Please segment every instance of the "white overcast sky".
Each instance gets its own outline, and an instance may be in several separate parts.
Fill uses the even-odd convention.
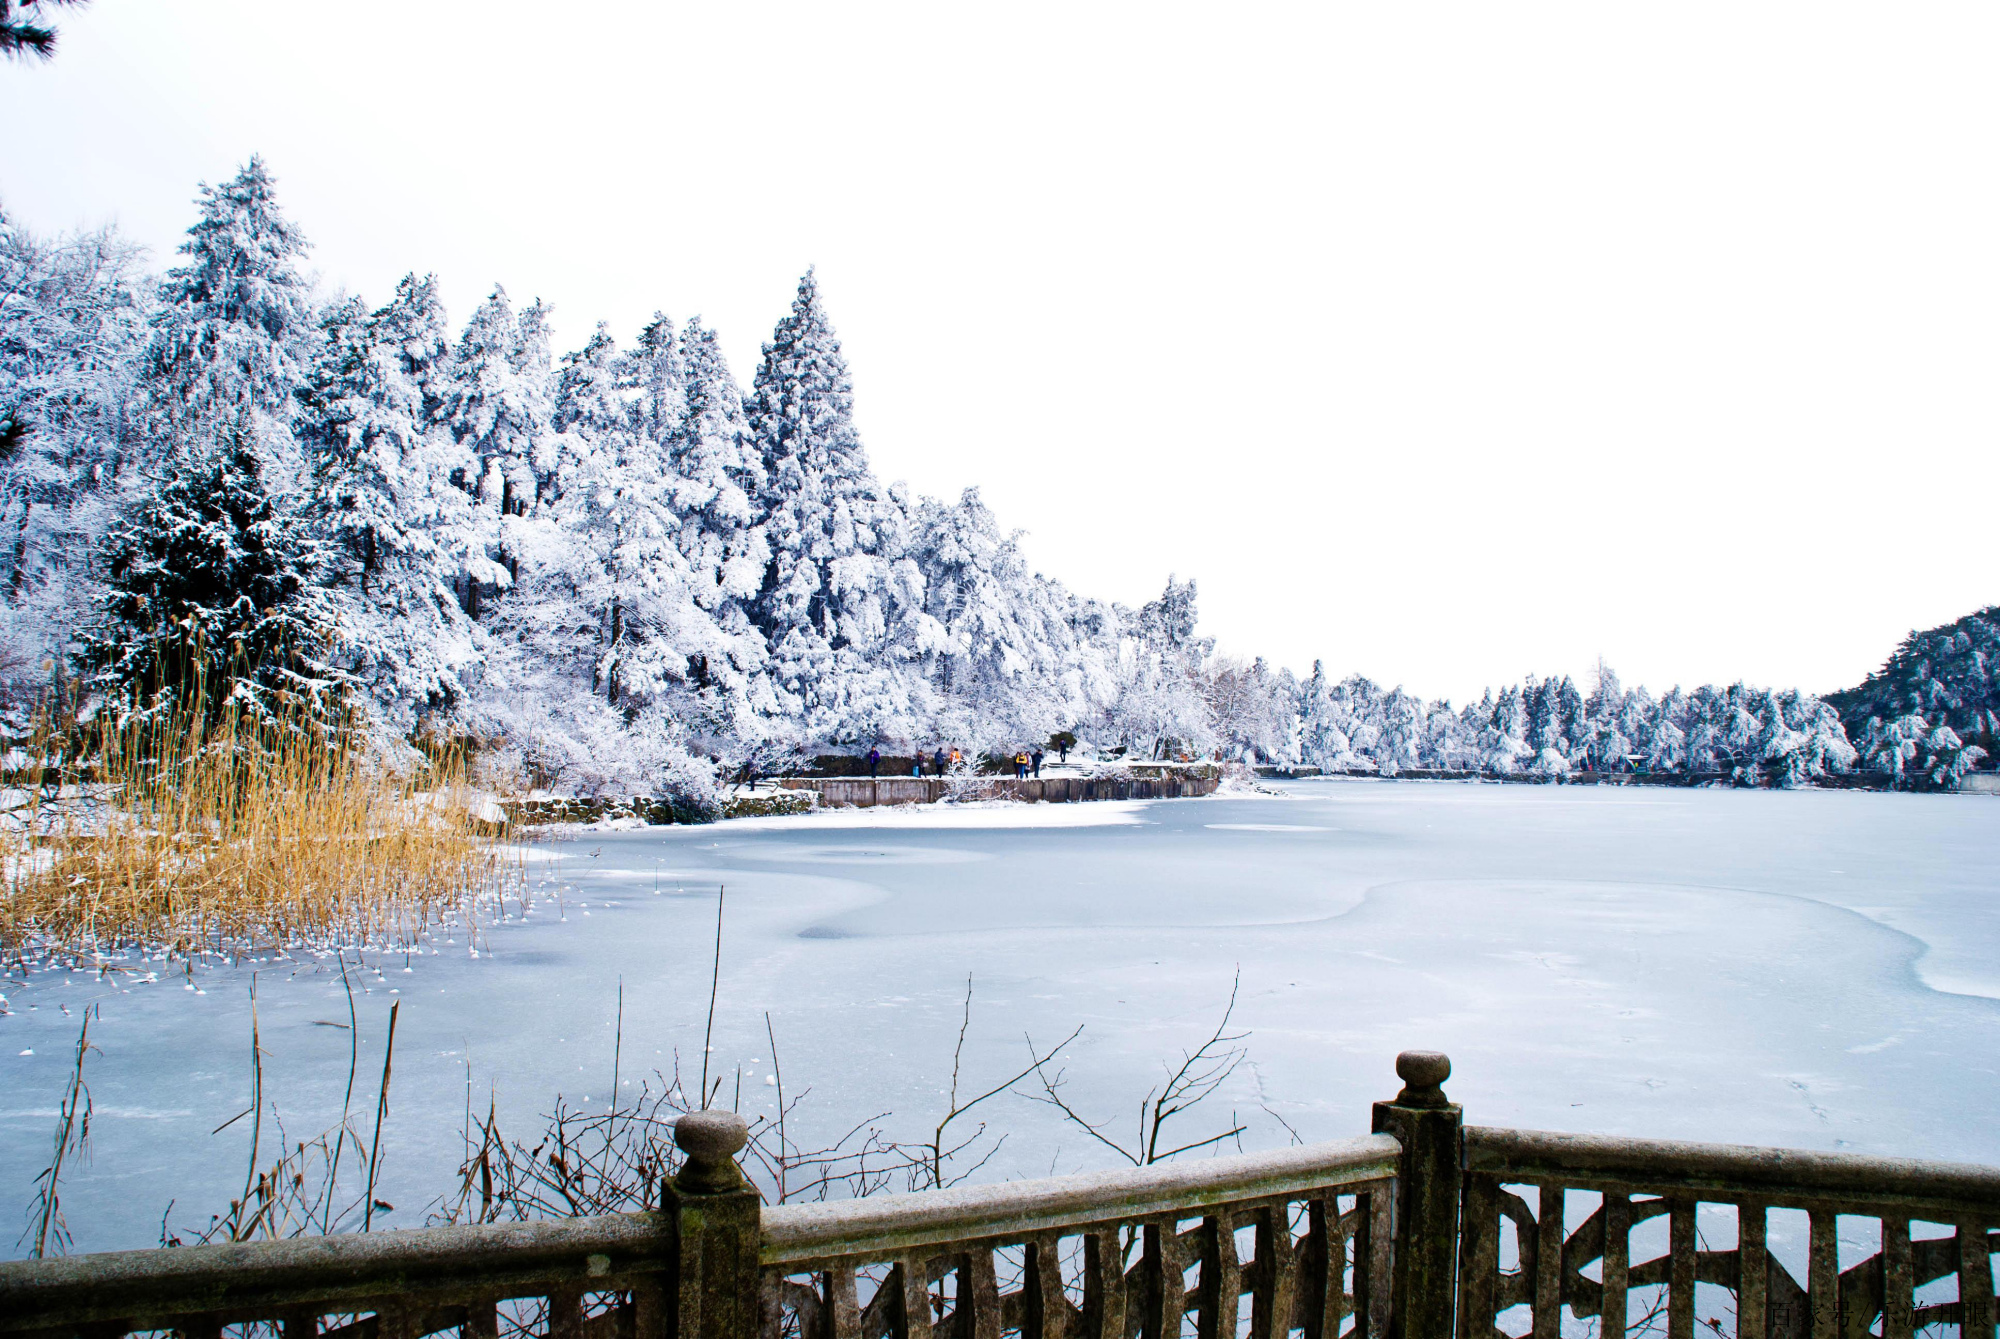
[[[326,282],[380,302],[407,269],[439,273],[456,322],[494,284],[554,304],[560,342],[579,345],[600,318],[627,340],[654,308],[718,326],[743,381],[802,270],[815,264],[856,376],[858,418],[879,474],[937,495],[977,484],[1038,566],[1083,593],[1138,604],[1174,573],[1199,579],[1204,628],[1231,650],[1458,698],[1528,672],[1585,674],[1601,652],[1631,684],[1746,680],[1826,690],[1858,680],[1905,634],[2000,599],[1994,520],[2000,343],[2000,7],[1983,4],[1303,4],[423,3],[353,6],[246,0],[101,0],[67,16],[54,63],[0,65],[0,201],[40,232],[115,221],[166,261],[189,221],[194,190],[262,152]]]

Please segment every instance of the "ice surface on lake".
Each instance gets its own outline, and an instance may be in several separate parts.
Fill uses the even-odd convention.
[[[967,1068],[973,1082],[1002,1078],[1025,1059],[1024,1033],[1046,1044],[1086,1024],[1068,1062],[1069,1096],[1090,1115],[1127,1121],[1140,1095],[1216,1022],[1238,965],[1251,1058],[1195,1137],[1221,1129],[1232,1110],[1249,1125],[1246,1148],[1288,1140],[1274,1113],[1310,1140],[1365,1132],[1370,1101],[1393,1095],[1396,1051],[1431,1046],[1453,1055],[1451,1092],[1474,1122],[2000,1162],[2000,803],[1985,797],[1326,782],[1293,785],[1287,797],[1020,808],[1011,823],[1045,817],[1054,827],[954,826],[948,810],[583,834],[538,850],[534,915],[489,931],[473,958],[463,937],[418,956],[370,956],[361,975],[358,1110],[371,1110],[389,1004],[402,1001],[382,1192],[391,1226],[416,1226],[457,1165],[463,1112],[494,1097],[514,1134],[529,1135],[557,1092],[595,1107],[609,1097],[617,987],[625,983],[624,1084],[678,1052],[699,1068],[718,882],[729,893],[714,1067],[750,1113],[774,1102],[768,1010],[788,1093],[811,1086],[799,1121],[829,1137],[877,1111],[906,1139],[936,1121],[968,975],[976,986]],[[348,1013],[333,960],[271,960],[143,985],[52,972],[10,982],[0,1029],[0,1188],[23,1207],[44,1164],[82,1007],[103,1005],[88,1073],[96,1104],[94,1160],[69,1176],[64,1197],[80,1250],[151,1245],[169,1198],[178,1223],[202,1222],[242,1189],[247,1121],[209,1134],[246,1105],[249,1081],[248,983],[256,971],[268,1093],[294,1138],[313,1136],[337,1115],[348,1053]],[[1105,1166],[1109,1157],[1027,1098],[1004,1098],[987,1117],[1013,1132],[987,1179]]]

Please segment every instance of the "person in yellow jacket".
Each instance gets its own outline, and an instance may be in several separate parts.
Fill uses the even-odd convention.
[[[1028,774],[1029,760],[1028,754],[1023,750],[1015,755],[1014,761],[1016,768],[1017,779],[1026,779]]]

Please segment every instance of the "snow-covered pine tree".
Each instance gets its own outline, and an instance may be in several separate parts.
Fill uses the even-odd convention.
[[[1476,771],[1487,770],[1487,761],[1497,708],[1492,691],[1489,686],[1483,693],[1481,701],[1469,704],[1460,710],[1454,732],[1464,752],[1457,766]]]
[[[1957,791],[1961,787],[1964,775],[1986,756],[1986,751],[1982,746],[1965,744],[1949,725],[1939,724],[1926,737],[1923,745],[1925,778],[1932,788]]]
[[[450,708],[483,657],[483,639],[457,597],[472,500],[451,479],[468,471],[472,457],[435,421],[449,356],[445,319],[434,276],[402,279],[391,303],[370,314],[354,298],[330,308],[322,318],[322,344],[300,390],[297,434],[310,468],[309,513],[331,545],[333,596],[340,613],[343,659],[364,688],[380,723],[406,733],[427,713]]]
[[[1380,723],[1373,761],[1383,774],[1392,775],[1399,771],[1418,768],[1423,765],[1423,746],[1426,734],[1426,710],[1421,700],[1405,692],[1399,686],[1380,698],[1376,708]]]
[[[1523,703],[1526,714],[1526,729],[1525,740],[1536,759],[1551,749],[1560,754],[1566,753],[1567,741],[1564,736],[1560,695],[1560,683],[1556,678],[1539,679],[1530,674],[1523,684]]]
[[[636,399],[636,371],[601,326],[585,348],[564,358],[551,400],[550,437],[534,470],[534,497],[505,515],[511,593],[486,612],[493,644],[479,691],[466,713],[478,727],[504,736],[531,776],[585,794],[618,787],[668,799],[688,813],[713,813],[718,800],[712,768],[690,752],[690,732],[708,712],[690,662],[716,654],[720,640],[712,622],[695,603],[684,563],[673,542],[675,519],[667,502],[672,488],[659,444],[645,429]]]
[[[552,381],[545,312],[539,303],[518,315],[499,286],[475,311],[454,350],[450,375],[443,386],[439,415],[469,459],[457,483],[475,499],[466,531],[455,545],[466,555],[459,591],[466,610],[477,620],[493,598],[513,585],[523,552],[546,540],[547,518],[536,514],[557,468],[559,448],[552,422]]]
[[[1078,636],[1070,621],[1067,592],[1029,572],[1015,535],[1003,534],[976,489],[968,489],[955,504],[922,498],[916,507],[913,543],[924,581],[923,644],[929,648],[922,662],[940,700],[938,730],[943,735],[1002,750],[1036,742],[1093,714],[1097,704],[1077,663]]]
[[[1231,657],[1215,657],[1203,668],[1203,684],[1215,730],[1224,743],[1225,755],[1247,763],[1291,763],[1294,747],[1293,726],[1298,710],[1298,686],[1286,670],[1273,671],[1261,656],[1249,663]]]
[[[714,332],[692,319],[680,335],[677,355],[664,317],[658,317],[642,339],[638,357],[642,365],[641,404],[647,408],[647,430],[666,442],[666,461],[679,528],[676,542],[695,583],[696,597],[726,635],[738,639],[748,659],[733,664],[735,673],[753,677],[763,674],[764,645],[751,619],[751,604],[759,594],[772,556],[755,499],[764,494],[761,463],[737,387]],[[779,708],[775,699],[757,704],[766,716]],[[672,386],[669,372],[678,372],[679,388]]]
[[[1807,735],[1794,728],[1787,719],[1784,707],[1775,694],[1766,690],[1757,696],[1755,715],[1761,727],[1755,750],[1757,765],[1773,786],[1780,788],[1793,788],[1809,779],[1805,771]]]
[[[1646,770],[1661,772],[1695,771],[1690,750],[1689,730],[1692,723],[1692,711],[1686,694],[1676,684],[1660,699],[1651,719],[1644,744]]]
[[[1127,744],[1158,758],[1176,755],[1206,756],[1216,745],[1214,725],[1203,689],[1202,670],[1213,650],[1213,640],[1197,636],[1196,586],[1194,581],[1180,582],[1170,575],[1165,591],[1126,621],[1135,635],[1122,664],[1124,671],[1120,695],[1113,713]]]
[[[1730,716],[1730,706],[1725,695],[1710,685],[1701,685],[1687,695],[1683,715],[1687,749],[1686,770],[1698,773],[1730,772],[1735,760],[1722,737]]]
[[[591,686],[609,705],[651,709],[686,722],[703,711],[717,676],[739,663],[754,663],[754,634],[746,646],[735,646],[700,601],[701,588],[677,543],[682,522],[673,505],[679,481],[667,460],[667,445],[649,431],[648,361],[622,358],[602,326],[585,349],[565,358],[557,383],[554,423],[564,447],[549,510],[560,542],[547,545],[547,559],[536,575],[552,587],[550,600],[575,602],[574,610],[550,610],[521,629],[520,639],[575,636],[584,629],[593,661]],[[671,329],[658,320],[648,337],[671,340]],[[728,682],[740,693],[744,676],[733,674]]]
[[[233,452],[244,437],[260,455],[269,486],[284,494],[297,486],[300,461],[292,434],[293,396],[311,352],[315,327],[309,280],[299,268],[308,248],[302,233],[278,210],[272,176],[260,157],[253,157],[236,176],[217,188],[202,184],[197,204],[199,217],[178,251],[187,259],[164,276],[153,318],[150,389],[152,431],[156,440],[200,455],[215,448]]]
[[[1332,685],[1321,661],[1315,660],[1311,674],[1301,689],[1301,716],[1299,730],[1300,762],[1330,772],[1346,768],[1352,758],[1351,743],[1335,716],[1332,700]]]
[[[1562,750],[1566,758],[1582,765],[1589,734],[1589,722],[1584,700],[1569,676],[1564,675],[1556,692],[1558,720],[1563,741]]]
[[[625,399],[621,363],[612,338],[601,322],[585,349],[564,357],[555,385],[551,422],[561,447],[555,465],[536,486],[549,497],[553,534],[535,555],[533,599],[517,598],[500,622],[517,626],[517,638],[547,663],[583,658],[591,691],[615,709],[628,698],[645,703],[685,678],[686,667],[671,636],[682,610],[665,608],[688,594],[678,552],[671,543],[673,519],[665,506],[670,486],[657,439],[641,431],[634,406]]]
[[[346,680],[324,657],[336,615],[319,582],[326,556],[301,519],[275,503],[263,480],[261,462],[245,429],[204,454],[177,456],[160,488],[109,535],[102,557],[105,598],[99,623],[86,634],[80,659],[93,682],[124,719],[214,724],[230,711],[260,725],[345,727]]]
[[[1123,652],[1128,643],[1121,609],[1113,603],[1079,597],[1056,581],[1037,574],[1034,579],[1040,605],[1052,610],[1066,631],[1066,650],[1061,690],[1068,718],[1065,727],[1085,737],[1086,743],[1116,740],[1122,734],[1113,714],[1122,686]]]
[[[1632,741],[1625,728],[1625,695],[1614,670],[1600,657],[1595,670],[1595,682],[1591,694],[1584,702],[1581,720],[1572,736],[1572,743],[1579,765],[1600,771],[1624,770],[1625,755],[1632,751]]]
[[[1316,675],[1318,687],[1308,683],[1301,732],[1304,761],[1328,771],[1380,768],[1385,721],[1381,705],[1382,693],[1374,683],[1359,675],[1329,685],[1323,672]]]
[[[1922,746],[1932,733],[1932,728],[1921,714],[1907,713],[1886,722],[1880,717],[1871,718],[1860,742],[1861,760],[1869,769],[1889,774],[1897,787],[1905,785]]]
[[[1790,691],[1765,694],[1759,713],[1765,725],[1760,749],[1764,770],[1773,785],[1786,788],[1807,784],[1831,773],[1848,771],[1857,756],[1832,706],[1808,694]]]
[[[854,424],[851,376],[810,270],[802,279],[790,313],[778,323],[756,375],[749,418],[761,456],[762,512],[772,560],[755,605],[755,617],[769,644],[779,689],[801,700],[807,733],[829,741],[910,740],[922,733],[931,711],[931,692],[916,663],[928,648],[927,626],[911,617],[922,610],[922,576],[909,551],[909,521],[901,498],[875,481]]]
[[[1858,752],[1848,737],[1838,711],[1828,702],[1810,694],[1790,691],[1780,695],[1789,721],[1806,737],[1798,772],[1809,780],[1832,774],[1850,772],[1858,758]]]
[[[1719,756],[1737,784],[1748,785],[1757,782],[1760,747],[1764,734],[1763,721],[1757,710],[1762,702],[1745,684],[1737,683],[1721,693],[1722,711],[1716,734],[1719,745]]]
[[[1616,737],[1622,740],[1622,752],[1612,764],[1615,770],[1626,770],[1644,766],[1655,727],[1659,705],[1643,685],[1623,693],[1623,701],[1617,717]]]
[[[1421,766],[1453,771],[1474,770],[1477,766],[1477,749],[1475,739],[1468,731],[1466,717],[1453,710],[1448,700],[1436,700],[1425,706],[1425,727]]]
[[[89,559],[117,516],[122,490],[134,485],[147,456],[134,417],[150,287],[138,266],[139,249],[109,229],[50,241],[37,239],[0,212],[0,654],[38,679],[43,660],[61,661],[80,614],[97,599]]]
[[[1249,739],[1262,761],[1281,766],[1289,766],[1298,762],[1298,725],[1301,702],[1301,686],[1289,668],[1280,666],[1273,670],[1260,655],[1253,664],[1253,675],[1261,690],[1261,700],[1266,704],[1258,734]]]
[[[1536,754],[1527,741],[1529,717],[1525,691],[1521,686],[1507,685],[1497,697],[1490,728],[1481,738],[1482,769],[1503,775],[1516,771]]]

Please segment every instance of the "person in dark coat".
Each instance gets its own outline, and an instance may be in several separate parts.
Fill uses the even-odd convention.
[[[869,768],[869,774],[871,778],[878,777],[881,757],[879,749],[871,747],[866,757]]]
[[[1039,778],[1040,772],[1044,757],[1044,753],[1040,748],[1036,748],[1031,756],[1032,769],[1034,777]]]
[[[946,774],[947,766],[947,756],[943,747],[939,746],[932,757],[936,776],[942,777]]]

